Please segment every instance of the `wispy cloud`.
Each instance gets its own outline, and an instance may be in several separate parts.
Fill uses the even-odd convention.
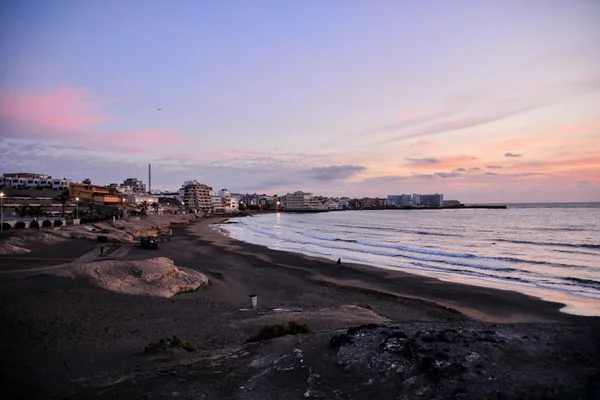
[[[491,165],[490,166],[486,166],[486,168],[491,169],[502,169],[503,167],[504,166]]]
[[[310,176],[315,179],[320,180],[328,181],[333,180],[341,180],[346,179],[355,174],[366,170],[366,167],[358,165],[344,165],[340,166],[336,166],[320,167],[312,168],[309,172]]]
[[[504,156],[508,158],[517,158],[522,157],[522,154],[516,153],[507,152]]]
[[[439,163],[439,160],[435,158],[406,158],[406,161],[408,161],[410,165],[434,164]]]
[[[360,135],[371,135],[405,131],[394,137],[381,140],[381,143],[387,143],[414,138],[452,132],[477,127],[558,103],[576,96],[600,92],[600,76],[595,75],[575,79],[546,86],[537,90],[530,92],[528,96],[517,98],[507,98],[495,99],[490,96],[484,99],[476,99],[471,96],[465,96],[460,105],[456,103],[452,106],[434,113],[429,113],[397,123],[383,126],[364,132]],[[483,102],[485,107],[480,106],[477,102]]]

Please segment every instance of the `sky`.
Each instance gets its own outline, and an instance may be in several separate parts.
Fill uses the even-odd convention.
[[[443,193],[446,198],[469,202],[521,202],[600,201],[600,2],[593,0],[446,0],[162,1],[92,0],[82,1],[0,0],[0,172],[35,172],[80,181],[88,177],[95,184],[119,183],[132,176],[148,181],[148,164],[152,164],[152,189],[175,190],[192,178],[218,189],[271,194],[302,190],[325,196],[381,196],[406,193]]]

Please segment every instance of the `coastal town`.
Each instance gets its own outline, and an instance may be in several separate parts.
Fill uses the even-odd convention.
[[[121,217],[130,215],[171,214],[190,213],[204,215],[229,215],[249,211],[317,212],[351,210],[402,208],[407,209],[430,208],[452,208],[464,206],[457,200],[444,200],[444,194],[407,194],[357,198],[320,196],[309,192],[297,191],[281,194],[236,193],[225,189],[218,190],[197,180],[185,181],[179,190],[172,192],[152,188],[138,178],[127,178],[121,183],[112,183],[108,185],[96,185],[87,178],[81,182],[75,182],[66,178],[54,178],[50,175],[38,173],[18,172],[20,173],[4,173],[0,180],[3,224],[6,229],[14,228],[18,222],[25,224],[45,216],[52,223],[58,220],[76,221],[104,217]]]
[[[4,173],[0,180],[0,190],[2,194],[3,223],[13,228],[19,222],[31,221],[40,217],[48,217],[53,222],[60,219],[77,220],[102,216],[115,217],[134,215],[192,213],[203,215],[224,215],[250,211],[322,212],[330,211],[399,208],[430,208],[459,207],[464,206],[457,200],[444,200],[444,194],[407,194],[357,198],[345,197],[327,197],[301,191],[279,194],[235,193],[225,189],[218,190],[197,180],[185,181],[178,191],[170,192],[157,189],[152,189],[141,180],[136,178],[127,178],[121,183],[112,183],[108,185],[96,185],[88,179],[78,183],[66,178],[54,178],[47,174],[20,172],[18,173]]]

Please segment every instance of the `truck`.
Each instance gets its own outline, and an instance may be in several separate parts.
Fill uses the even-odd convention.
[[[146,237],[141,237],[140,242],[141,246],[146,249],[157,249],[158,247],[158,238],[154,236],[144,236]]]

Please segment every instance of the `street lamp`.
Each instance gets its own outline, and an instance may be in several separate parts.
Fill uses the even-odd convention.
[[[5,194],[2,192],[0,192],[0,234],[4,233],[3,232],[3,226],[4,222],[3,217],[3,199]]]
[[[80,198],[76,197],[76,219],[80,219],[78,217],[78,203],[79,199]]]

